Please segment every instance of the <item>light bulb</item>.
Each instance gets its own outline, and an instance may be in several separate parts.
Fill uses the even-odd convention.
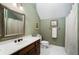
[[[23,7],[22,6],[18,7],[21,8],[19,9],[23,11]]]

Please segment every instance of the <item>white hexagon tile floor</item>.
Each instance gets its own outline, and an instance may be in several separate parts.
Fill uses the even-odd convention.
[[[49,45],[49,47],[48,48],[42,47],[41,46],[41,51],[40,55],[67,55],[66,51],[65,53],[65,48],[60,46],[53,45]]]

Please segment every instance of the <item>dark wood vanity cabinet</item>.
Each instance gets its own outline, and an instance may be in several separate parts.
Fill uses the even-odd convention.
[[[38,40],[36,41],[22,49],[17,52],[16,52],[11,55],[40,55],[40,40]]]

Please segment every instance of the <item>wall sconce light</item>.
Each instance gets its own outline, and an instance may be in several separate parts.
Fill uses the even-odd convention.
[[[13,3],[13,6],[16,7],[17,7],[17,3]]]
[[[23,11],[23,8],[22,3],[17,3],[18,8]]]
[[[22,6],[18,7],[21,8],[19,9],[23,11],[23,7]]]
[[[18,8],[23,11],[22,3],[13,3],[13,6],[17,8]]]

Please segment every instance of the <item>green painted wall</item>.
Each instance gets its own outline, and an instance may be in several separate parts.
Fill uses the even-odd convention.
[[[43,40],[47,40],[52,44],[54,44],[60,46],[64,46],[65,44],[65,18],[59,18],[58,21],[58,38],[54,39],[53,40],[51,36],[53,35],[51,35],[50,22],[52,20],[46,20],[48,19],[44,20],[40,20],[40,33],[43,37]]]
[[[26,21],[25,24],[26,22],[25,27],[25,34],[27,35],[35,33],[39,33],[39,29],[37,30],[35,30],[35,27],[36,23],[39,23],[39,19],[38,15],[36,11],[35,4],[31,3],[26,3],[28,4],[23,4],[23,5],[25,12],[26,17]]]

